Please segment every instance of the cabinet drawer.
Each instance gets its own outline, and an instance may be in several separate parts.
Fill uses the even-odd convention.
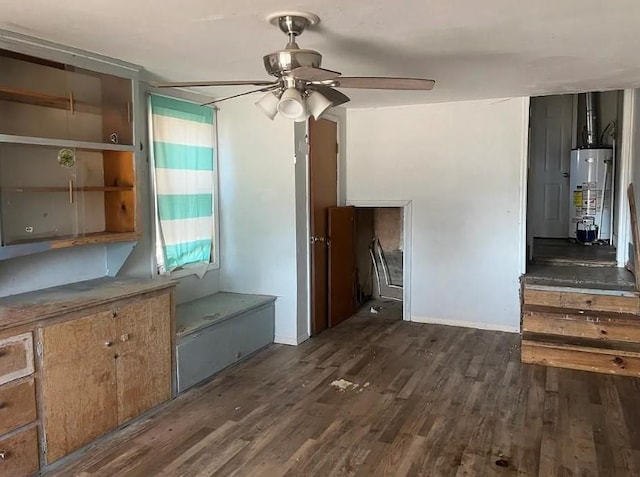
[[[37,419],[36,405],[34,387],[34,380],[32,378],[25,381],[11,383],[0,386],[0,435],[7,433],[24,425],[31,423]]]
[[[34,367],[33,344],[32,334],[30,332],[19,335],[10,337],[0,340],[0,385],[29,375],[34,372]]]
[[[35,426],[5,438],[0,438],[0,474],[4,477],[24,477],[32,474],[38,470],[39,466],[39,457],[37,431]]]

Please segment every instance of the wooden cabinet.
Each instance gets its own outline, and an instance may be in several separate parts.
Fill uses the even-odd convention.
[[[173,283],[165,280],[150,280],[102,278],[24,294],[0,298],[0,476],[24,477],[79,449],[159,404],[171,398],[173,393],[172,376],[175,340]]]
[[[51,463],[103,435],[154,406],[169,399],[171,395],[171,295],[164,294],[135,301],[116,303],[108,310],[42,328],[41,332],[42,352],[42,381],[43,423],[46,445],[46,461]]]
[[[123,423],[139,415],[146,410],[169,399],[171,395],[171,377],[172,371],[171,352],[171,323],[168,315],[170,308],[170,295],[164,295],[147,299],[124,306],[117,311],[116,325],[117,329],[117,367],[118,423]]]
[[[116,380],[116,369],[113,346],[115,335],[115,324],[111,312],[107,311],[89,315],[83,318],[44,327],[41,331],[42,353],[42,395],[44,418],[44,427],[47,445],[47,462],[53,462],[117,427],[117,403],[115,390]]]
[[[0,259],[88,243],[100,243],[137,240],[138,234],[136,211],[132,90],[135,84],[131,79],[100,73],[7,51],[0,51]]]

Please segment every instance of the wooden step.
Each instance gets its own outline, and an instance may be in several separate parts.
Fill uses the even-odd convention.
[[[618,265],[614,255],[614,258],[609,260],[603,259],[585,260],[581,260],[573,258],[553,257],[536,257],[533,263],[540,264],[566,266],[596,267],[605,267],[614,268]]]
[[[525,363],[603,373],[627,376],[640,377],[640,352],[635,351],[611,349],[598,347],[523,339],[521,345],[521,361]]]
[[[587,313],[566,310],[562,311],[552,308],[531,306],[522,312],[522,330],[524,334],[540,334],[561,336],[567,338],[583,338],[604,341],[635,343],[640,343],[640,317],[624,314],[591,312]]]
[[[523,307],[524,311],[530,306],[539,306],[567,310],[606,312],[636,315],[640,314],[640,298],[637,292],[613,290],[589,289],[525,284],[522,291]]]

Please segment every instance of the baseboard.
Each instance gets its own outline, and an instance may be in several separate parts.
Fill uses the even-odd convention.
[[[276,336],[274,338],[274,343],[295,346],[299,345],[310,338],[310,337],[306,332],[295,339],[290,337]]]
[[[293,346],[297,346],[299,344],[298,343],[297,339],[289,337],[278,336],[274,336],[274,343],[280,344],[284,344]]]
[[[471,328],[512,333],[520,333],[520,326],[512,326],[493,323],[487,323],[470,321],[436,318],[412,315],[411,320],[413,322],[428,324],[434,324],[459,327]]]

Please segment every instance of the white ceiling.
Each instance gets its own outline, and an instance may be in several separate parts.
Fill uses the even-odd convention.
[[[344,90],[354,100],[346,106],[358,107],[611,89],[640,86],[640,0],[297,0],[293,3],[269,0],[0,0],[0,28],[29,35],[95,52],[141,65],[152,73],[171,80],[213,79],[266,79],[261,55],[284,47],[286,39],[279,30],[263,21],[268,13],[285,9],[307,10],[318,14],[323,20],[317,29],[305,32],[298,42],[304,48],[316,49],[324,55],[323,67],[340,71],[345,75],[410,76],[433,78],[437,83],[434,91],[417,93]],[[220,88],[211,92],[219,97],[235,90]]]

